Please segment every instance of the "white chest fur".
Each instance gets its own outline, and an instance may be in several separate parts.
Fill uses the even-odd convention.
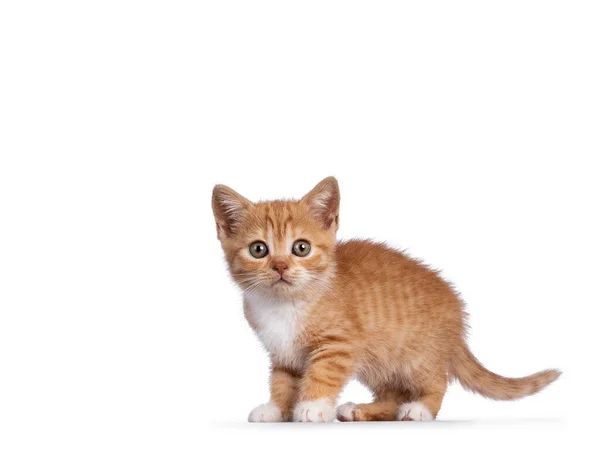
[[[277,300],[256,296],[246,295],[245,300],[258,337],[270,354],[273,360],[279,364],[298,370],[302,370],[303,355],[298,342],[298,337],[303,329],[303,323],[307,313],[305,303],[301,301]]]

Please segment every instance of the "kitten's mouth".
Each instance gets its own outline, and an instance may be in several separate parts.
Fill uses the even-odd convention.
[[[291,285],[292,283],[288,280],[282,277],[281,277],[272,284],[274,285],[280,285],[284,284]]]

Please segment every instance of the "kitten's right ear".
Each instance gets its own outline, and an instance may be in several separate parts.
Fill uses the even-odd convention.
[[[234,234],[252,203],[232,189],[224,185],[216,185],[213,190],[212,199],[212,205],[214,216],[216,221],[218,237],[221,240],[226,237],[230,237]]]

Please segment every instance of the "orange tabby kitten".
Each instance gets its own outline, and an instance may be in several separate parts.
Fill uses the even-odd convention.
[[[366,404],[347,403],[337,408],[337,418],[342,421],[401,420],[433,420],[437,415],[449,382],[455,378],[467,389],[493,399],[510,400],[534,394],[558,378],[560,371],[547,370],[522,378],[505,378],[484,368],[469,350],[465,341],[466,318],[460,298],[450,285],[426,266],[387,246],[363,240],[336,242],[340,196],[337,181],[331,177],[325,179],[299,201],[277,201],[253,203],[226,186],[215,185],[212,201],[218,234],[233,278],[243,291],[245,316],[271,357],[270,401],[255,408],[248,417],[251,422],[297,421],[302,422],[327,422],[336,419],[335,401],[346,382],[354,375],[373,391],[374,401]]]

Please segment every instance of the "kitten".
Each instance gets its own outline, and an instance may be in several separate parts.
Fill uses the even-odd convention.
[[[366,404],[347,403],[336,409],[339,421],[406,420],[422,421],[435,419],[450,380],[456,379],[467,389],[492,399],[512,400],[536,393],[560,376],[559,370],[547,370],[522,378],[505,378],[484,368],[469,350],[465,341],[466,317],[458,293],[434,271],[401,253],[384,245],[364,240],[336,242],[340,196],[337,180],[329,176],[299,201],[276,201],[253,203],[226,186],[215,185],[212,202],[218,233],[232,277],[243,291],[245,316],[271,358],[270,401],[255,408],[248,417],[251,422],[297,421],[302,422],[327,422],[336,419],[335,401],[346,382],[354,376],[373,391],[374,401]]]

